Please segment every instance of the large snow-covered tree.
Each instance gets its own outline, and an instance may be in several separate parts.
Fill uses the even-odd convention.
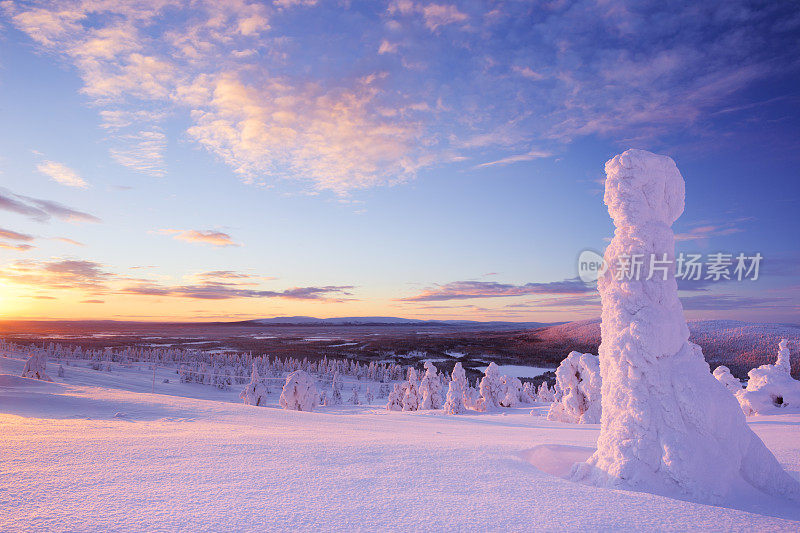
[[[313,377],[303,370],[296,370],[287,376],[279,401],[280,406],[285,409],[303,411],[313,411],[319,399],[319,395]]]
[[[766,492],[800,498],[800,485],[782,467],[749,426],[735,398],[712,375],[700,348],[688,340],[689,332],[678,295],[675,277],[673,224],[684,210],[684,180],[671,158],[639,150],[629,150],[606,162],[605,201],[617,230],[605,253],[606,269],[597,281],[602,303],[601,343],[599,352],[602,381],[602,418],[597,450],[587,462],[576,465],[571,475],[575,479],[606,485],[677,494],[703,501],[718,501],[727,497],[732,489],[745,482]],[[642,265],[639,275],[628,268],[637,262]]]

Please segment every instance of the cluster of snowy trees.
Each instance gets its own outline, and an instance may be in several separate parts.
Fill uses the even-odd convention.
[[[544,382],[537,392],[530,382],[522,383],[518,378],[501,375],[498,366],[494,363],[490,363],[480,381],[477,389],[468,383],[464,369],[460,362],[456,363],[449,379],[443,374],[439,374],[434,364],[429,361],[425,363],[425,373],[420,378],[414,368],[409,368],[407,379],[402,383],[397,383],[389,395],[386,407],[388,410],[407,411],[442,409],[449,414],[461,414],[469,409],[482,412],[495,410],[502,407],[513,407],[551,400],[553,393]]]

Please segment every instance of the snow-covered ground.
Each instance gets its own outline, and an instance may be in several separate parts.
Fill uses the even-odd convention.
[[[23,360],[0,358],[0,421],[0,531],[239,531],[288,530],[744,530],[797,531],[800,527],[800,505],[767,498],[747,498],[717,507],[648,494],[590,487],[561,479],[573,462],[585,459],[593,451],[600,426],[563,424],[546,420],[547,406],[515,409],[450,416],[441,411],[391,412],[379,405],[322,407],[311,413],[241,405],[237,390],[221,391],[207,385],[174,383],[175,374],[159,368],[152,395],[152,373],[144,366],[105,372],[65,365],[65,378],[56,377],[57,366],[49,362],[47,369],[56,384],[20,378]],[[749,424],[791,474],[800,478],[800,414],[750,417]],[[278,393],[273,392],[270,405],[277,404]]]

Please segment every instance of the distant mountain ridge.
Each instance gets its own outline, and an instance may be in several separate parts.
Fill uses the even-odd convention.
[[[707,361],[713,366],[726,365],[739,377],[744,377],[749,369],[768,363],[774,363],[777,355],[777,344],[783,338],[788,339],[791,353],[793,375],[800,375],[800,358],[797,354],[800,347],[800,325],[768,323],[754,323],[731,320],[700,320],[688,322],[690,333],[690,340],[701,347]],[[596,353],[601,340],[600,327],[600,318],[542,327],[535,331],[537,338],[553,347],[559,346],[566,350],[573,349],[581,351],[586,350]]]
[[[329,325],[333,326],[356,325],[368,326],[373,325],[398,325],[421,326],[464,326],[517,328],[524,329],[545,327],[554,325],[559,323],[525,322],[490,321],[456,320],[429,320],[374,316],[362,317],[344,317],[322,318],[303,316],[292,316],[290,317],[278,317],[263,319],[256,319],[238,322],[237,324],[258,326],[281,325],[295,325],[299,326],[306,325]]]

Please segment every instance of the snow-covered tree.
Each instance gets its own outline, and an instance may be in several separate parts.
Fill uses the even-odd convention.
[[[538,400],[533,384],[530,382],[525,382],[523,386],[522,391],[520,395],[520,400],[523,404],[527,404],[529,405],[534,403]]]
[[[314,379],[306,372],[302,370],[298,370],[291,372],[287,377],[279,401],[280,406],[285,409],[303,411],[312,411],[318,402],[319,396]]]
[[[777,359],[774,365],[765,364],[751,370],[748,374],[749,379],[746,390],[739,389],[736,393],[737,398],[745,414],[749,415],[764,414],[774,414],[789,411],[800,412],[800,382],[792,378],[790,372],[790,355],[787,340],[783,338],[779,344],[779,350]]]
[[[602,423],[596,453],[585,462],[573,467],[572,478],[586,482],[656,492],[676,492],[699,501],[720,501],[734,488],[749,484],[766,492],[800,498],[800,484],[782,469],[780,464],[747,424],[746,419],[735,399],[712,375],[700,348],[689,341],[689,332],[678,295],[675,274],[674,236],[671,226],[684,209],[684,181],[671,158],[639,150],[629,150],[606,163],[605,201],[617,230],[605,253],[606,270],[599,275],[598,286],[602,302],[601,344],[599,350],[602,378]],[[634,263],[642,266],[637,276]]]
[[[403,408],[403,391],[400,384],[395,383],[393,389],[388,395],[387,410],[397,411],[401,411]]]
[[[349,400],[349,403],[353,405],[359,405],[361,404],[357,387],[353,387],[352,390],[351,396]]]
[[[479,411],[490,411],[500,406],[500,401],[505,395],[505,390],[499,371],[499,367],[492,361],[485,371],[479,385],[480,397],[477,402],[476,409]]]
[[[457,361],[451,374],[451,380],[449,384],[444,409],[447,414],[459,414],[466,411],[465,398],[465,393],[468,386],[467,384],[465,372],[461,363]]]
[[[733,395],[742,390],[742,385],[740,381],[732,375],[728,367],[720,365],[713,372],[713,376],[729,390]]]
[[[367,386],[366,388],[365,401],[367,405],[371,405],[374,401],[374,395],[370,386]]]
[[[517,407],[520,403],[520,398],[523,387],[521,382],[517,377],[503,376],[502,375],[501,380],[503,392],[499,402],[502,407]]]
[[[601,414],[601,377],[598,357],[592,354],[583,354],[573,350],[561,363],[556,371],[555,401],[551,404],[547,419],[561,422],[593,424],[600,422]]]
[[[540,384],[537,394],[538,401],[543,402],[551,402],[555,401],[555,392],[548,384],[546,380]]]
[[[332,385],[332,389],[328,405],[338,405],[342,404],[342,397],[341,392],[342,386],[338,371],[336,371],[333,376]]]
[[[23,369],[22,377],[48,381],[53,381],[46,373],[46,353],[42,352],[37,352],[32,354],[26,362]]]
[[[444,401],[442,390],[441,380],[434,364],[429,361],[425,361],[425,367],[426,371],[420,383],[420,392],[422,396],[422,400],[420,405],[420,409],[428,410],[429,409],[440,409]]]
[[[421,396],[419,390],[419,386],[420,386],[417,374],[414,368],[408,368],[408,379],[406,383],[403,398],[403,411],[414,411],[418,410],[421,402]]]
[[[241,392],[240,397],[246,405],[261,406],[265,404],[267,399],[268,389],[265,384],[261,381],[255,362],[253,362],[251,376],[249,382]]]
[[[59,364],[58,368],[57,369],[57,376],[60,377],[64,377],[65,374],[63,366]]]

